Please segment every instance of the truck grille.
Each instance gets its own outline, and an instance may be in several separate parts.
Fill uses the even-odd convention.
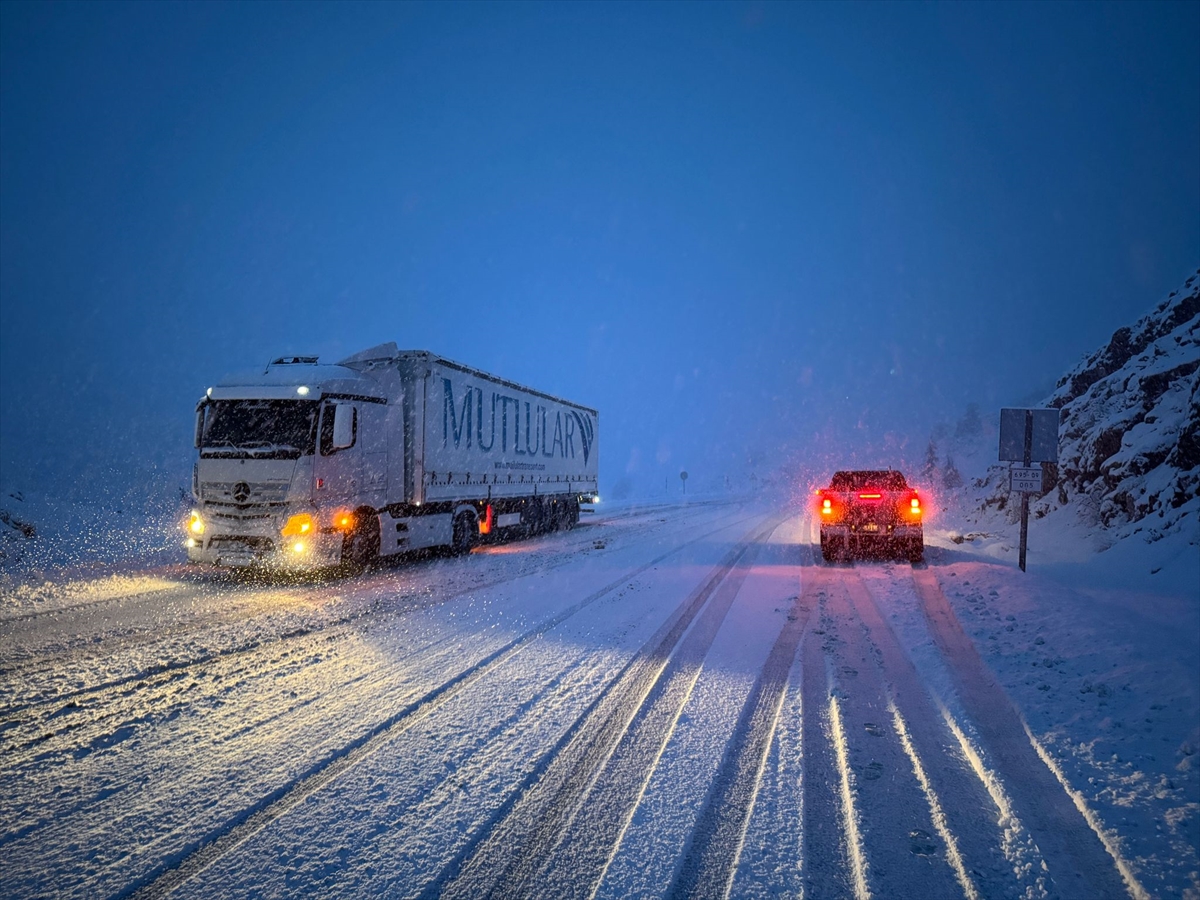
[[[274,543],[272,539],[264,537],[247,536],[245,537],[216,537],[211,540],[209,546],[210,550],[217,553],[244,554],[266,554],[272,552],[274,548]]]
[[[201,499],[208,502],[242,505],[279,504],[285,501],[289,485],[288,481],[276,482],[255,483],[247,482],[202,482],[200,486]]]

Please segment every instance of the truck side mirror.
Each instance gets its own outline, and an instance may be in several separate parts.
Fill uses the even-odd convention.
[[[356,419],[356,409],[351,404],[335,404],[333,431],[332,448],[336,450],[347,449],[355,443]]]

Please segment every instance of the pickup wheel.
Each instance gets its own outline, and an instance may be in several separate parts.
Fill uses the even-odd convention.
[[[828,538],[823,535],[821,537],[821,551],[823,559],[827,562],[833,563],[845,560],[846,554],[844,543],[844,539],[838,538]]]
[[[357,516],[357,523],[353,531],[346,535],[343,540],[342,559],[357,567],[365,567],[377,559],[380,547],[380,530],[378,517],[370,511],[361,511]]]

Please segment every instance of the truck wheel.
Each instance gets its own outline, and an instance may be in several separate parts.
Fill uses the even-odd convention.
[[[910,563],[919,563],[923,561],[924,555],[923,540],[919,539],[915,539],[911,541],[908,549],[907,558]]]
[[[578,502],[561,500],[554,503],[553,530],[558,531],[570,530],[578,520]]]
[[[529,533],[531,535],[539,534],[547,530],[547,512],[545,507],[540,498],[534,497],[528,503],[524,513],[527,518]]]
[[[823,558],[827,562],[838,562],[844,559],[845,555],[844,540],[836,538],[828,538],[822,537],[821,542],[821,550]]]
[[[453,527],[452,546],[452,554],[457,555],[464,555],[470,552],[475,543],[478,532],[478,528],[470,514],[462,513],[455,518]]]
[[[342,559],[358,567],[366,567],[378,557],[380,545],[380,531],[378,518],[374,513],[363,514],[357,515],[358,523],[352,532],[346,535],[343,542]]]

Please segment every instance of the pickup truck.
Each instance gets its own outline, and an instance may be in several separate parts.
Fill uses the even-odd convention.
[[[820,546],[825,561],[851,559],[857,556],[899,556],[918,563],[923,557],[923,514],[921,499],[916,490],[910,487],[901,473],[893,470],[836,471],[828,487],[817,491],[817,518],[820,524]]]

